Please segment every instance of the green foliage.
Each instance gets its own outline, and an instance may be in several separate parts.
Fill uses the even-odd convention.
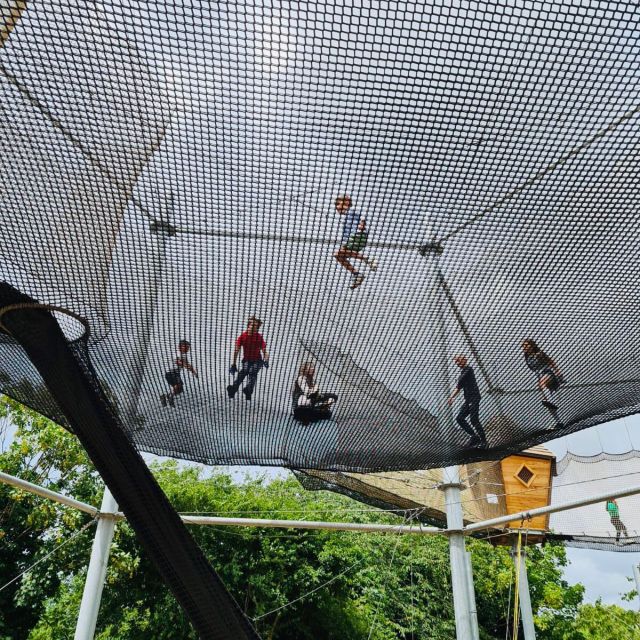
[[[0,398],[0,420],[12,423],[16,431],[11,443],[0,455],[0,468],[10,474],[91,503],[96,503],[100,483],[84,452],[74,437],[48,420],[11,400]],[[2,484],[0,488],[0,581],[3,585],[38,560],[58,547],[71,535],[82,527],[88,519],[85,514],[59,506],[30,494]],[[24,638],[37,621],[42,610],[44,600],[56,594],[61,581],[72,575],[85,564],[92,531],[88,530],[62,552],[39,565],[38,569],[0,592],[0,638]]]
[[[395,640],[402,639],[451,640],[455,635],[447,540],[441,537],[370,535],[344,532],[208,527],[191,526],[192,533],[246,614],[254,620],[264,640]],[[62,547],[88,520],[86,516],[0,484],[1,535],[0,554],[0,585],[53,550],[53,555],[0,594],[0,639],[60,640],[72,637],[82,592],[93,527]],[[350,520],[397,523],[396,519],[334,494],[305,492],[294,480],[247,479],[239,483],[223,472],[205,476],[200,469],[171,461],[153,466],[156,477],[178,511],[269,518],[344,519],[346,508]],[[151,638],[155,640],[193,640],[197,637],[125,522],[116,527],[96,636],[100,640]],[[9,415],[17,430],[10,447],[0,455],[0,465],[10,473],[72,495],[92,504],[98,504],[103,487],[74,436],[11,401],[0,405],[0,416]],[[532,598],[540,640],[582,640],[630,637],[628,628],[639,622],[636,614],[598,604],[581,606],[583,589],[562,581],[562,569],[567,561],[562,545],[529,548],[527,561]],[[511,612],[513,566],[508,550],[470,540],[482,639],[504,638]]]
[[[640,614],[623,609],[615,605],[604,605],[600,600],[593,604],[584,604],[579,607],[575,619],[558,621],[548,620],[543,621],[544,638],[551,640],[640,640]]]

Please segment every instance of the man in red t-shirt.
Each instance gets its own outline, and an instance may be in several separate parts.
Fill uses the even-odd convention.
[[[229,371],[232,376],[238,374],[233,384],[227,386],[227,392],[230,398],[234,397],[246,376],[250,380],[243,390],[246,400],[250,400],[256,384],[258,372],[263,367],[268,368],[268,355],[263,337],[259,332],[262,322],[253,316],[248,319],[247,330],[240,335],[236,340],[232,363]],[[236,364],[240,349],[243,350],[242,366],[239,373]]]

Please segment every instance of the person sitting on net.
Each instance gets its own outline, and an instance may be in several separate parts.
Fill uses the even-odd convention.
[[[612,525],[613,525],[616,531],[616,542],[619,542],[622,533],[625,538],[629,536],[626,527],[620,518],[619,507],[615,499],[608,499],[606,503],[606,509],[610,517]]]
[[[554,400],[554,396],[559,389],[561,384],[564,383],[564,379],[557,365],[537,344],[533,339],[525,339],[522,343],[522,347],[526,365],[536,375],[538,388],[543,398],[541,404],[549,411],[556,422],[555,428],[563,426],[559,418],[558,411],[558,407]]]
[[[172,408],[175,403],[175,396],[182,394],[184,389],[184,385],[181,374],[183,369],[188,371],[197,378],[198,375],[195,369],[188,361],[188,355],[191,346],[189,340],[183,339],[178,344],[176,355],[172,368],[165,373],[165,378],[171,389],[168,393],[160,395],[161,404],[165,407],[169,404]]]
[[[351,289],[355,289],[362,284],[364,277],[351,263],[349,259],[355,259],[365,263],[372,272],[377,269],[377,260],[366,257],[362,252],[366,246],[368,235],[366,228],[366,221],[355,211],[351,210],[352,204],[351,196],[345,194],[336,198],[335,207],[339,214],[346,216],[344,221],[340,247],[334,256],[338,263],[353,275]]]
[[[468,363],[468,358],[464,355],[455,355],[454,361],[461,371],[457,381],[456,388],[447,401],[450,407],[458,394],[462,391],[464,401],[456,417],[456,421],[463,430],[472,437],[467,446],[473,447],[478,446],[487,447],[487,442],[485,433],[480,421],[479,412],[481,396],[473,368]],[[466,421],[466,417],[470,417],[471,425]]]
[[[329,419],[331,416],[331,409],[339,397],[332,393],[320,393],[318,384],[315,378],[315,365],[310,362],[305,362],[301,364],[298,375],[293,386],[293,411],[294,417],[305,424],[318,420]]]
[[[229,370],[230,375],[237,376],[233,384],[227,386],[228,397],[233,399],[244,379],[248,377],[248,382],[243,389],[243,393],[247,401],[250,401],[256,385],[258,373],[262,367],[269,368],[269,358],[263,337],[259,332],[262,321],[252,315],[248,320],[247,328],[236,340],[232,363]],[[236,365],[238,355],[241,349],[243,350],[242,366],[239,372]]]

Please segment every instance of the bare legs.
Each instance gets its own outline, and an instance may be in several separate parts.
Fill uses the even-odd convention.
[[[370,267],[374,262],[359,252],[347,249],[341,247],[334,255],[335,258],[341,266],[354,275],[358,273],[357,269],[349,262],[349,259],[354,259],[362,261]]]

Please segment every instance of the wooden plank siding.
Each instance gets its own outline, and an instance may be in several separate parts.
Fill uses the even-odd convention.
[[[551,490],[553,459],[546,459],[539,457],[532,457],[524,455],[513,455],[500,461],[505,489],[507,514],[515,513],[549,505],[551,497]],[[508,524],[510,528],[523,528],[544,530],[548,528],[549,515],[542,515],[525,522],[515,521]],[[523,464],[535,474],[527,487],[516,476]]]

